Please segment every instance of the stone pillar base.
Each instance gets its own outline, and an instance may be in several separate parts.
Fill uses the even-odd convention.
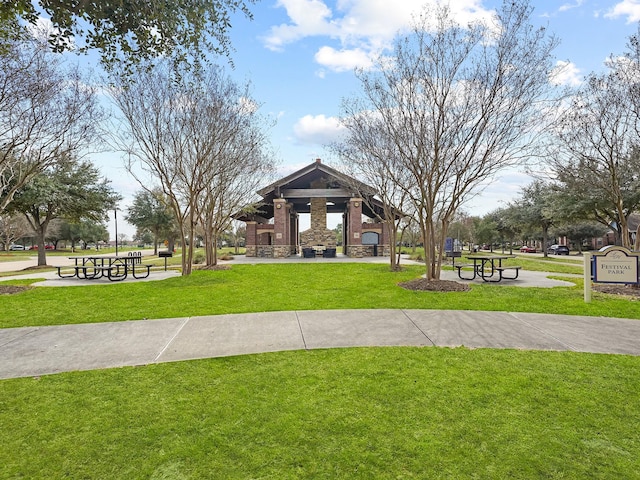
[[[246,251],[245,256],[248,257],[256,257],[257,255],[257,246],[253,245],[249,246],[248,244],[246,247]]]
[[[285,246],[273,246],[273,257],[276,258],[285,258],[290,256],[291,252],[291,246],[287,245],[283,245]]]
[[[257,252],[256,256],[266,258],[272,258],[273,256],[273,249],[274,247],[270,245],[261,245],[257,246]]]
[[[349,257],[356,258],[363,258],[365,255],[367,247],[366,246],[358,245],[352,245],[347,247],[347,254]]]

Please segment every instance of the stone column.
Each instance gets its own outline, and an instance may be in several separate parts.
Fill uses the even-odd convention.
[[[348,249],[348,255],[351,257],[355,257],[360,258],[364,256],[364,250],[362,246],[362,198],[352,198],[349,202],[349,226]]]
[[[348,247],[349,241],[348,243],[349,233],[349,216],[347,211],[344,211],[342,215],[342,253],[348,256]]]
[[[290,210],[290,231],[289,235],[290,239],[290,250],[291,254],[297,253],[298,245],[298,235],[299,231],[298,220],[298,214]]]
[[[290,253],[290,240],[289,236],[290,230],[290,225],[287,204],[285,199],[274,199],[274,236],[273,240],[274,252],[274,257],[279,258],[288,257]]]
[[[246,251],[245,255],[248,257],[255,257],[257,254],[257,222],[253,221],[248,221],[250,222],[246,222],[246,238],[245,245]]]
[[[318,232],[323,232],[327,227],[327,221],[326,198],[310,198],[310,221],[312,230]]]

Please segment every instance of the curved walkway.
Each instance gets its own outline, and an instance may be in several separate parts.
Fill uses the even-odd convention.
[[[0,378],[30,377],[69,371],[98,369],[277,351],[366,346],[382,346],[504,348],[640,355],[640,321],[610,318],[503,312],[418,310],[325,310],[272,312],[42,327],[0,329]]]

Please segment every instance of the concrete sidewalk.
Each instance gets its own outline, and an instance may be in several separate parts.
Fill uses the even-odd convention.
[[[0,375],[2,379],[43,375],[69,371],[98,369],[277,351],[366,346],[385,346],[503,348],[567,351],[640,355],[640,321],[610,318],[478,311],[400,310],[326,310],[273,312],[43,327],[0,329]]]

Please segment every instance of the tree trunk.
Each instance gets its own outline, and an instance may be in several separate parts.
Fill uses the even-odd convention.
[[[209,224],[205,228],[204,236],[205,242],[205,262],[207,267],[215,266],[216,262],[215,250],[216,248],[216,239],[213,233],[213,231]]]
[[[421,219],[421,229],[423,237],[425,255],[426,279],[429,281],[439,279],[439,271],[436,267],[437,257],[436,250],[435,229],[431,220],[427,220]]]
[[[46,266],[47,264],[46,260],[45,237],[45,232],[39,229],[36,233],[37,244],[38,250],[38,261],[37,266]]]
[[[626,219],[623,219],[625,220],[621,222],[621,234],[622,246],[631,250],[632,249],[630,232],[628,226],[628,222],[627,224]]]
[[[390,219],[383,223],[383,228],[387,228],[389,231],[389,237],[390,259],[390,267],[391,271],[397,271],[399,267],[398,264],[400,260],[396,260],[396,244],[397,228],[395,219],[393,217]]]
[[[153,232],[154,240],[154,256],[157,256],[158,254],[159,235],[159,232],[155,231]]]

